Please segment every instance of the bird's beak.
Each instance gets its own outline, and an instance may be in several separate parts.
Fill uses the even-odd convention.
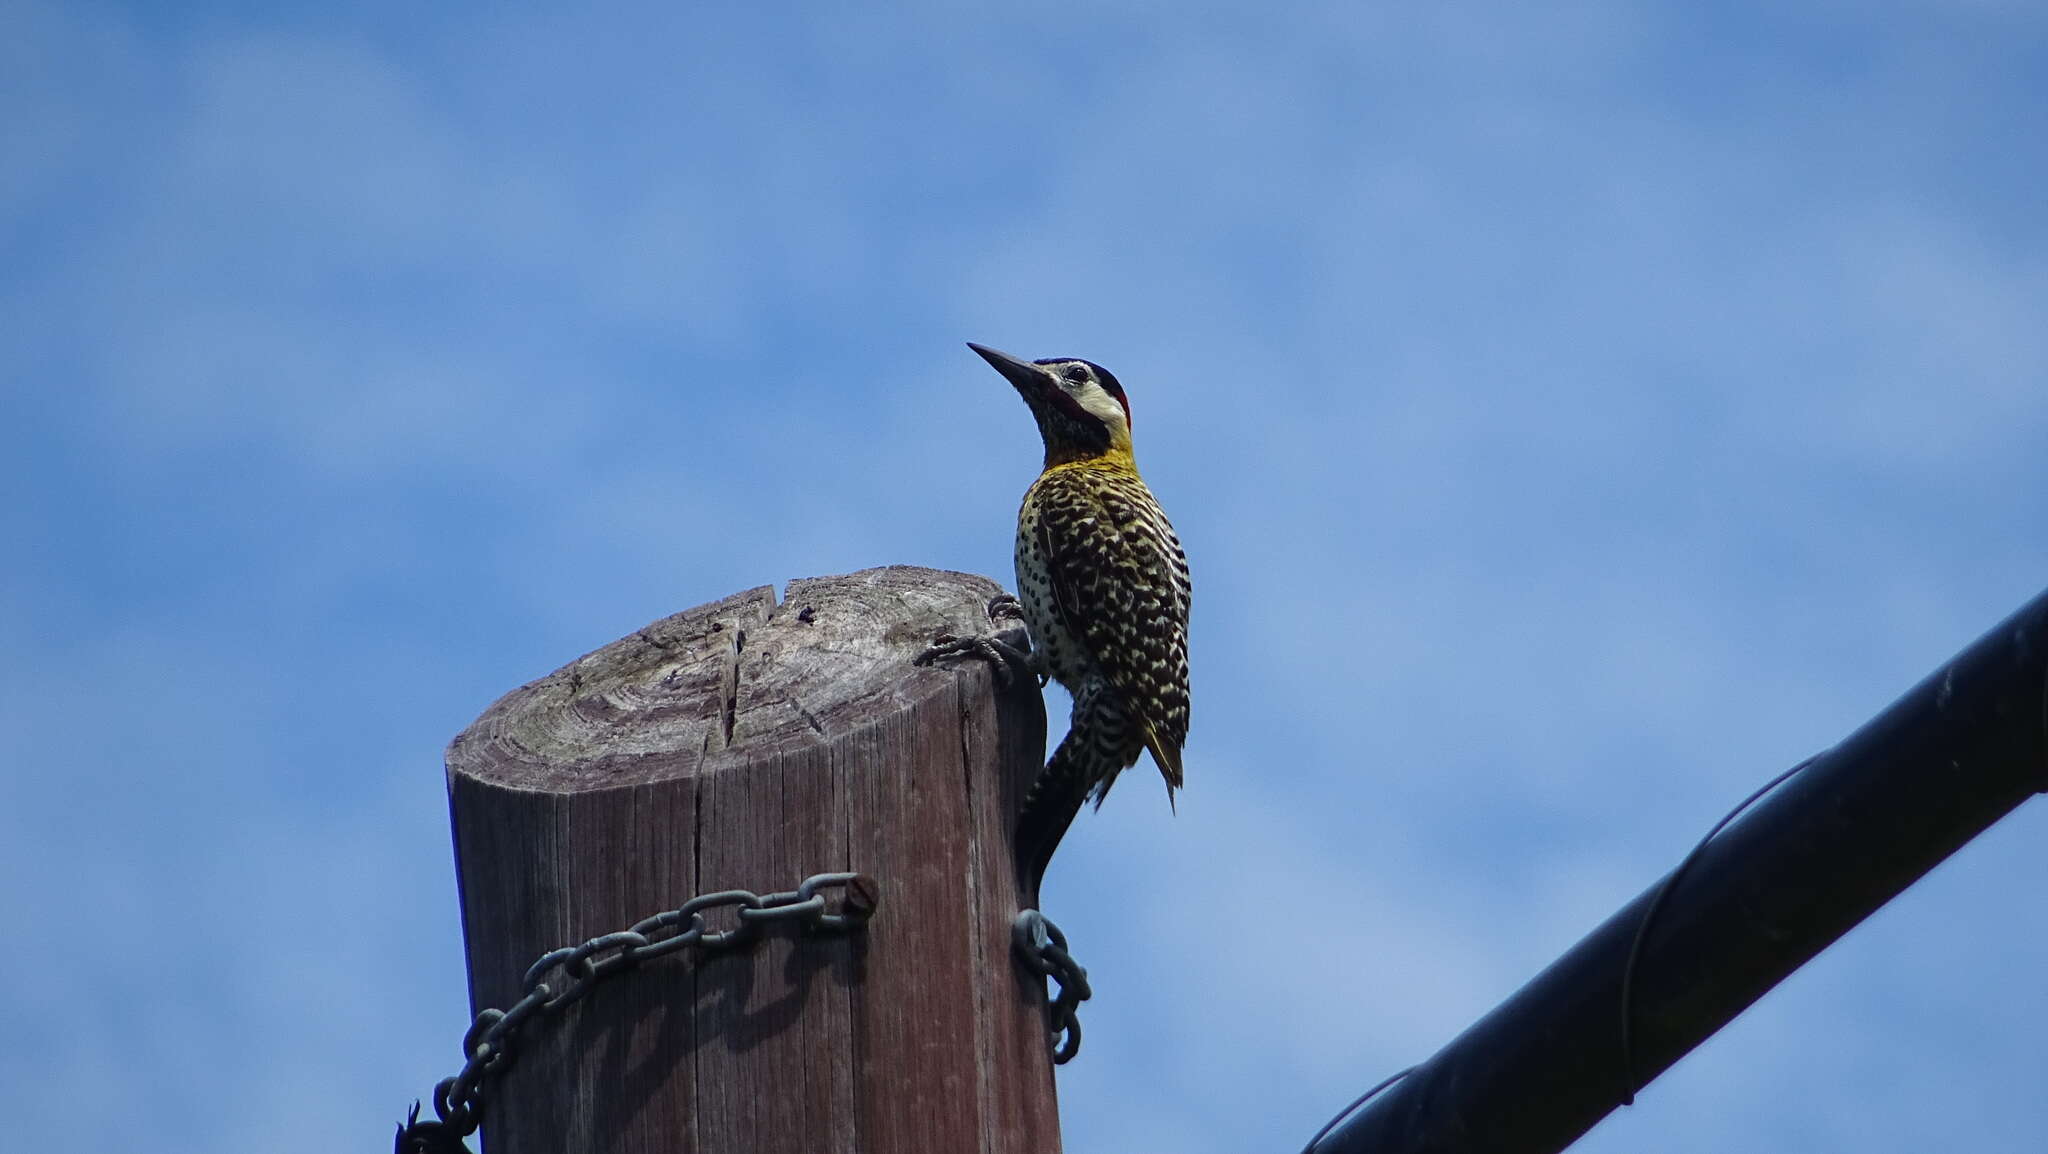
[[[1049,382],[1049,375],[1044,368],[995,349],[968,341],[968,346],[991,365],[1017,388],[1029,395],[1044,389]]]

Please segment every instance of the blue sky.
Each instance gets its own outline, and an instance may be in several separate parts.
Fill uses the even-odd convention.
[[[467,1008],[438,751],[496,695],[660,616],[753,585],[901,561],[1007,576],[1013,511],[1038,455],[1028,414],[962,341],[1107,363],[1131,391],[1140,463],[1182,532],[1195,572],[1194,721],[1179,817],[1139,787],[1076,824],[1044,895],[1095,980],[1083,1056],[1059,1075],[1068,1151],[1291,1151],[1356,1090],[1431,1052],[1653,879],[1754,783],[1849,731],[2041,587],[2048,572],[2048,148],[2048,18],[2025,3],[1202,5],[647,6],[591,16],[462,6],[0,4],[0,648],[0,921],[16,967],[0,998],[0,1111],[20,1149],[181,1152],[380,1149],[400,1109],[454,1067]],[[2044,812],[2024,808],[1780,988],[1583,1141],[1584,1151],[2037,1150],[2048,1130]]]

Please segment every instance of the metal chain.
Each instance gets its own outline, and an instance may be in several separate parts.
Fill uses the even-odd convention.
[[[1081,1041],[1081,1029],[1077,1014],[1078,1005],[1092,996],[1086,970],[1074,961],[1067,948],[1067,939],[1058,927],[1036,909],[1025,909],[1018,913],[1012,923],[1013,945],[1026,965],[1036,974],[1051,979],[1057,988],[1056,995],[1048,1001],[1048,1042],[1055,1064],[1065,1064],[1077,1054]]]
[[[420,1122],[417,1101],[397,1133],[394,1154],[468,1154],[463,1140],[479,1128],[488,1077],[511,1064],[520,1030],[535,1019],[554,1014],[581,999],[600,981],[647,961],[691,948],[705,955],[735,950],[755,940],[764,924],[791,921],[805,930],[848,932],[862,928],[879,903],[877,882],[863,874],[842,872],[813,874],[792,891],[762,895],[740,888],[697,896],[678,907],[641,920],[625,931],[610,933],[544,954],[527,970],[521,982],[522,996],[507,1010],[482,1010],[462,1039],[465,1062],[459,1073],[438,1083],[432,1096],[437,1121]],[[711,931],[704,913],[726,905],[735,908],[735,927]],[[821,890],[843,890],[833,911]]]

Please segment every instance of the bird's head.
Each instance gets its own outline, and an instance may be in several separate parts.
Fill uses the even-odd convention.
[[[1035,415],[1045,446],[1047,467],[1067,462],[1121,454],[1125,459],[1131,455],[1130,410],[1124,390],[1111,372],[1087,360],[1054,357],[1029,362],[969,341],[969,347],[987,361],[1015,387]]]

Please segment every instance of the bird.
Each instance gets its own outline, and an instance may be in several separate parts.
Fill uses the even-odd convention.
[[[1034,416],[1044,445],[1044,468],[1025,493],[1018,516],[1015,550],[1016,596],[992,600],[989,616],[1021,615],[1031,647],[1026,653],[998,639],[941,637],[917,659],[922,663],[973,655],[997,662],[998,680],[1007,683],[1006,661],[1058,682],[1073,698],[1069,730],[1027,792],[1015,829],[1021,886],[1034,895],[1052,855],[1085,800],[1099,808],[1119,775],[1148,752],[1164,778],[1170,809],[1183,782],[1183,752],[1190,720],[1188,631],[1191,585],[1188,563],[1178,536],[1134,463],[1129,398],[1116,376],[1095,362],[1071,358],[1024,359],[969,341],[969,347],[1014,386]]]

